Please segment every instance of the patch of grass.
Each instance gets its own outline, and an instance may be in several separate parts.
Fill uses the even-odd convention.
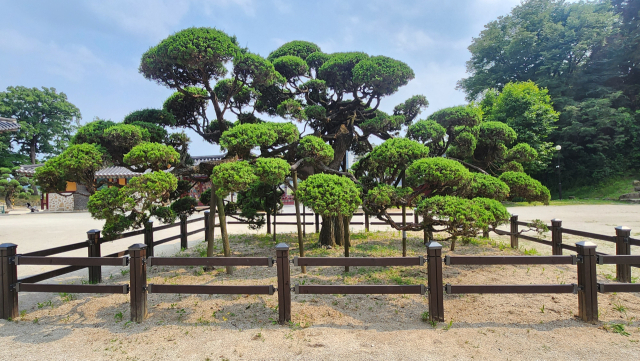
[[[123,276],[127,275],[130,271],[130,269],[128,268],[124,268],[120,269],[120,271],[122,276]]]
[[[614,303],[613,306],[614,306],[613,309],[621,313],[626,313],[627,309],[625,306],[620,303]]]
[[[38,309],[41,309],[46,306],[51,306],[49,307],[53,308],[53,304],[52,300],[49,300],[43,303],[39,303],[38,301],[37,305]]]
[[[623,324],[617,323],[610,323],[607,329],[615,333],[619,334],[623,336],[630,336],[630,334],[625,330],[625,326]]]
[[[421,315],[421,320],[424,322],[429,322],[430,315],[428,311],[424,311]]]
[[[75,296],[72,294],[64,292],[60,293],[59,294],[63,303],[71,301],[75,299]]]
[[[121,322],[123,319],[123,313],[121,312],[119,312],[114,315],[114,318],[116,322],[117,324],[117,322]]]

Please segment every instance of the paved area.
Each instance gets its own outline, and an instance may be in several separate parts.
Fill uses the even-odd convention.
[[[17,211],[9,215],[0,216],[0,243],[16,243],[20,254],[55,247],[86,240],[86,232],[92,229],[102,229],[103,221],[93,219],[88,212],[70,213],[50,213],[46,212],[30,213]],[[632,230],[632,236],[640,238],[640,205],[577,205],[575,206],[553,206],[513,207],[508,210],[513,214],[518,214],[520,220],[527,221],[540,219],[549,224],[552,218],[563,219],[563,227],[614,236],[616,226],[621,225],[629,226]],[[108,254],[123,250],[136,243],[143,243],[142,235],[102,244],[102,254]],[[35,274],[54,268],[49,266],[20,266],[20,277]],[[157,254],[171,255],[179,251],[179,240],[157,247]],[[229,233],[266,233],[266,226],[259,230],[251,230],[243,225],[229,225]],[[180,230],[177,227],[157,232],[153,235],[156,240],[177,234]],[[599,251],[616,253],[612,243],[597,241]],[[534,247],[544,254],[550,253],[546,246],[524,241],[524,247]],[[277,227],[277,233],[295,232],[295,225],[282,225]],[[203,240],[204,234],[198,233],[189,238],[190,247]],[[86,269],[58,279],[62,281],[80,276],[86,277]],[[67,256],[86,256],[86,250],[82,249],[63,254]],[[578,237],[565,236],[564,242],[568,243],[583,240]],[[189,225],[189,230],[200,228],[204,225],[198,222]],[[290,217],[279,217],[281,221],[294,222],[296,217]],[[371,230],[388,230],[387,226],[371,226]],[[365,227],[361,225],[354,225],[351,230],[360,232]],[[105,267],[105,273],[118,272],[117,268]],[[355,216],[353,222],[364,222],[364,216]],[[314,225],[307,225],[306,230],[310,233],[314,232]],[[293,206],[286,206],[284,212],[294,212]],[[202,217],[203,213],[196,214],[191,218]],[[640,253],[639,247],[633,247],[635,253]],[[312,222],[314,217],[306,217],[308,222]],[[215,237],[219,236],[218,230]]]

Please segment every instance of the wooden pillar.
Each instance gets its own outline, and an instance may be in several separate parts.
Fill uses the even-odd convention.
[[[294,200],[296,215],[297,230],[299,247],[299,256],[304,258],[304,244],[303,239],[304,241],[302,230],[300,210],[300,203],[296,193],[297,193],[298,184],[297,179],[297,171],[293,171],[293,180],[294,196]],[[302,266],[301,271],[303,274],[306,273],[306,266]]]
[[[100,242],[100,236],[101,230],[94,229],[87,232],[88,241],[88,257],[101,257]],[[88,276],[90,284],[97,284],[101,282],[101,266],[89,266],[88,269]]]
[[[210,227],[210,211],[208,210],[204,212],[204,219],[205,237],[205,241],[207,245],[210,243],[211,239],[211,230],[215,228]],[[208,252],[208,246],[207,248],[207,254]]]
[[[551,222],[552,244],[552,255],[563,255],[562,242],[562,220],[558,219],[552,219]]]
[[[210,219],[209,217],[210,238],[207,239],[207,257],[213,257],[214,253],[214,245],[215,235],[217,204],[217,196],[215,192],[214,192],[212,187],[210,203]],[[213,269],[213,267],[210,268]]]
[[[578,292],[579,316],[584,322],[593,322],[598,320],[597,280],[596,271],[596,244],[588,241],[581,241],[576,244],[578,255],[582,257],[582,261],[577,264],[578,278],[578,284],[579,288]]]
[[[16,292],[14,287],[17,282],[17,267],[14,261],[16,255],[17,245],[10,243],[0,244],[0,318],[7,320],[11,319],[15,319],[19,316],[18,297],[18,292]]]
[[[291,321],[291,297],[290,274],[289,251],[289,247],[286,243],[281,243],[276,246],[277,262],[277,270],[278,282],[277,286],[278,292],[279,324],[285,324]]]
[[[303,219],[302,223],[303,231],[303,237],[306,237],[306,208],[303,203],[302,208],[302,215]]]
[[[226,216],[224,208],[224,199],[221,197],[217,197],[217,205],[219,218],[219,222],[221,230],[221,234],[224,257],[231,257],[229,240],[228,235],[227,229]],[[226,266],[226,270],[227,274],[233,274],[233,266]]]
[[[518,226],[516,222],[518,221],[518,215],[513,213],[510,219],[511,233],[510,237],[511,239],[511,248],[515,249],[519,248]]]
[[[315,213],[315,233],[319,233],[320,231],[320,225],[319,214]]]
[[[364,218],[365,231],[368,232],[369,232],[369,217],[368,213],[363,210]]]
[[[631,232],[631,228],[623,226],[619,226],[615,228],[616,234],[616,255],[630,255],[631,251],[629,239]],[[631,283],[631,265],[627,264],[617,264],[616,267],[616,276],[618,282]]]
[[[147,247],[147,256],[149,257],[153,257],[154,255],[154,246],[153,241],[154,243],[153,228],[153,221],[149,220],[145,223],[144,242]]]
[[[135,244],[129,247],[130,263],[130,295],[131,321],[139,323],[143,321],[147,315],[147,287],[146,264],[146,245],[142,244]]]
[[[185,216],[180,216],[180,233],[181,249],[186,249],[188,248],[187,229],[187,225],[186,220],[187,222],[187,217]]]
[[[443,295],[442,256],[441,258],[442,245],[437,242],[430,242],[427,248],[428,252],[427,256],[428,266],[428,283],[429,291],[428,295],[429,309],[429,321],[444,322]]]
[[[278,201],[277,196],[277,187],[274,187],[274,198],[273,196],[274,203],[275,209],[274,207],[273,222],[273,243],[275,244],[277,240],[277,235],[276,237],[277,230],[276,232],[277,212],[277,205]]]

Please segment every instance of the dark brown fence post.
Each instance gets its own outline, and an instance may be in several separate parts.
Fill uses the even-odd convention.
[[[147,247],[147,256],[149,257],[153,257],[154,255],[154,246],[153,241],[154,243],[153,228],[153,221],[149,220],[145,223],[144,238],[144,242]]]
[[[552,219],[551,222],[552,244],[552,255],[563,255],[562,242],[562,220],[558,219]]]
[[[289,247],[286,243],[281,243],[276,246],[277,259],[277,263],[278,285],[277,283],[278,295],[279,321],[280,324],[284,324],[291,321],[291,301],[290,278]]]
[[[187,222],[187,217],[185,216],[181,216],[180,219],[180,231],[181,249],[186,249],[188,248],[187,231],[187,225],[186,220]]]
[[[319,214],[315,213],[315,233],[319,233],[320,231],[320,225]]]
[[[615,228],[616,232],[616,255],[631,255],[631,246],[629,242],[629,238],[631,233],[631,228],[624,226],[619,226]],[[631,283],[631,265],[627,264],[618,264],[616,267],[617,282]]]
[[[516,222],[518,221],[518,215],[514,214],[511,215],[510,222],[511,229],[510,233],[511,247],[515,249],[519,248],[518,225]]]
[[[130,295],[131,321],[139,323],[143,321],[147,315],[147,288],[146,265],[146,245],[142,244],[135,244],[129,247],[130,263]]]
[[[582,257],[582,261],[578,263],[577,267],[578,275],[578,284],[579,288],[578,292],[579,316],[583,321],[589,322],[598,321],[598,315],[597,287],[596,266],[596,244],[588,241],[576,242],[577,251],[578,255]]]
[[[16,254],[17,245],[10,243],[0,244],[0,318],[8,320],[17,318],[19,316],[18,299],[18,292],[15,291],[14,286],[17,282],[17,266],[13,260]]]
[[[365,231],[368,232],[369,232],[369,217],[368,213],[363,211],[364,217]]]
[[[88,257],[101,257],[100,242],[100,236],[101,230],[94,229],[87,232],[88,240]],[[89,276],[88,276],[90,284],[96,284],[101,282],[101,266],[89,266],[88,269]]]
[[[442,264],[441,251],[442,253],[442,245],[437,242],[430,242],[427,248],[428,252],[427,256],[428,266],[428,283],[429,291],[428,295],[429,307],[429,321],[444,322],[443,298],[443,287]]]
[[[204,219],[205,237],[205,242],[208,242],[210,235],[210,231],[211,229],[209,225],[210,210],[209,212],[208,210],[204,212]]]

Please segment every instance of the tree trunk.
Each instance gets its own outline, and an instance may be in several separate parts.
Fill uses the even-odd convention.
[[[320,244],[325,246],[336,247],[335,236],[333,230],[333,217],[322,217],[322,223],[320,232],[319,237]]]
[[[226,223],[226,217],[224,208],[223,197],[217,197],[217,203],[221,233],[224,255],[226,257],[230,257],[230,248],[227,230]],[[233,270],[232,266],[226,266],[226,270],[227,274],[232,274]]]
[[[215,225],[215,221],[217,202],[217,195],[212,190],[210,200],[210,210],[209,224],[208,224],[210,231],[208,235],[210,237],[206,240],[207,244],[207,257],[213,257],[214,253],[214,243]],[[213,267],[210,268],[213,269]]]
[[[450,251],[455,251],[455,245],[457,237],[452,237],[451,242],[451,244]]]
[[[267,226],[267,234],[271,234],[271,214],[269,209],[266,210]]]
[[[344,254],[347,259],[349,256],[349,249],[351,245],[350,242],[350,228],[349,230],[350,221],[352,217],[343,217],[343,221],[344,231],[343,230],[344,238]],[[349,266],[345,266],[345,272],[349,272]]]
[[[299,256],[304,258],[304,251],[303,234],[301,222],[300,203],[296,193],[298,185],[297,178],[297,173],[295,170],[293,173],[293,178],[294,198],[296,215],[297,231],[299,247]],[[306,266],[301,266],[301,272],[306,274]]]
[[[30,143],[30,159],[32,163],[32,164],[36,164],[36,153],[37,137],[34,136],[31,140]]]
[[[12,210],[13,208],[12,196],[12,192],[7,192],[5,195],[5,203],[7,207],[8,210]]]
[[[337,217],[332,217],[333,229],[334,234],[335,242],[338,246],[344,246],[344,226],[343,217],[341,216],[335,216]]]

